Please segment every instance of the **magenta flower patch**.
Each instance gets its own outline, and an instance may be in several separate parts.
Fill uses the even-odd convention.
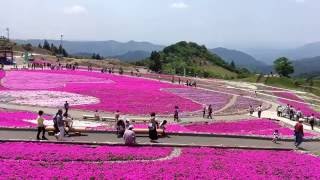
[[[167,156],[172,152],[172,148],[159,148],[145,147],[141,148],[133,147],[107,146],[100,146],[96,147],[76,145],[58,145],[54,144],[20,143],[0,143],[0,159],[9,159],[29,161],[48,161],[52,162],[57,161],[105,161],[138,160],[149,160],[161,158]]]
[[[241,150],[227,149],[201,148],[182,148],[182,153],[176,157],[160,160],[148,161],[149,158],[154,159],[160,156],[165,156],[169,152],[167,148],[151,148],[139,147],[135,148],[125,147],[111,147],[107,146],[94,148],[82,146],[60,145],[17,143],[6,143],[1,145],[0,156],[0,166],[1,178],[6,179],[156,179],[264,179],[320,179],[319,169],[315,168],[320,166],[320,162],[319,157],[299,153],[292,151]],[[132,161],[138,159],[142,159],[147,160],[142,162]],[[116,161],[121,159],[121,163]]]
[[[275,95],[282,98],[278,98],[278,101],[284,104],[284,105],[288,104],[292,106],[296,109],[300,109],[303,114],[303,115],[307,116],[311,116],[313,114],[318,117],[320,117],[320,113],[316,111],[307,104],[306,104],[302,102],[306,102],[305,101],[297,96],[293,93],[287,92],[274,92]],[[295,100],[293,101],[289,101],[291,100]],[[282,99],[285,98],[287,99]],[[288,98],[289,100],[287,100]]]
[[[161,89],[170,88],[186,88],[181,86],[177,86],[170,84],[146,79],[129,77],[98,73],[97,72],[75,71],[10,71],[8,79],[4,79],[3,85],[9,87],[13,90],[17,89],[21,90],[40,89],[44,90],[49,89],[52,91],[62,91],[84,95],[85,95],[99,99],[99,103],[86,105],[74,105],[70,104],[72,108],[88,110],[101,110],[111,112],[118,110],[126,114],[148,114],[151,112],[155,112],[159,114],[173,114],[175,106],[179,106],[181,112],[193,112],[201,109],[202,105],[189,100],[167,92],[161,91]],[[22,81],[27,83],[20,84]]]

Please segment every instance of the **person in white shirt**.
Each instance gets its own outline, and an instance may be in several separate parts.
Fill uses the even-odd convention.
[[[262,106],[260,104],[258,108],[257,107],[258,118],[261,118],[262,110]]]
[[[125,145],[135,145],[136,143],[136,136],[134,131],[133,130],[134,126],[133,128],[133,125],[129,125],[129,126],[125,131],[123,137]]]
[[[277,116],[280,117],[282,116],[282,113],[283,109],[281,105],[280,104],[277,108]]]

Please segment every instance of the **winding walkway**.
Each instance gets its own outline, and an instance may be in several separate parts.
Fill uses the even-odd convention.
[[[150,143],[148,136],[138,136],[137,139],[138,144],[142,145],[163,146],[185,147],[186,146],[204,146],[226,148],[226,147],[237,148],[271,149],[281,150],[286,149],[294,149],[293,141],[278,141],[281,143],[276,144],[269,140],[249,138],[241,138],[202,136],[176,135],[172,135],[169,137],[159,139],[159,143]],[[66,137],[64,143],[75,143],[96,144],[123,145],[123,141],[122,138],[117,138],[115,134],[105,133],[87,133],[81,136]],[[36,136],[36,131],[26,130],[0,130],[0,141],[28,141],[26,142],[34,141],[36,142],[35,138]],[[320,154],[320,141],[311,141],[309,142],[304,142],[301,147],[306,151],[317,154]],[[44,142],[57,142],[54,136],[48,136],[49,141]]]

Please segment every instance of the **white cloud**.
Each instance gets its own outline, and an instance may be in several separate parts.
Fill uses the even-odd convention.
[[[185,9],[189,7],[189,5],[183,2],[176,2],[174,3],[173,3],[169,6],[172,8],[181,9]]]
[[[72,14],[70,15],[79,14],[86,14],[88,12],[86,8],[82,6],[78,5],[74,5],[74,6],[64,8],[64,13],[67,14]]]

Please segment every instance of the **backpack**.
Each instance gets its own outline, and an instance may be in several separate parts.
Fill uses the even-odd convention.
[[[53,118],[53,123],[56,124],[57,124],[57,116],[56,114]]]

